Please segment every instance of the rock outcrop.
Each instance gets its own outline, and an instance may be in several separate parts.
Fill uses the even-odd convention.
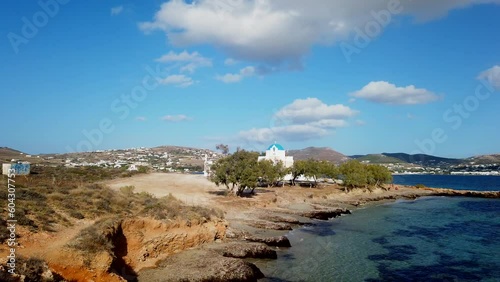
[[[224,257],[243,258],[252,258],[273,259],[277,259],[277,252],[264,244],[260,243],[235,242],[234,242],[229,243],[222,246],[216,249],[214,249]]]
[[[221,256],[214,251],[200,250],[197,249],[193,250],[188,250],[175,255],[171,256],[157,264],[157,268],[140,271],[137,278],[139,282],[172,281],[256,281],[259,279],[264,278],[264,274],[253,264],[240,259],[225,257]]]
[[[425,188],[424,190],[432,191],[434,196],[458,196],[465,197],[486,198],[500,198],[500,191],[480,191],[458,190],[448,189],[430,188]]]
[[[303,212],[300,213],[300,215],[306,217],[314,219],[326,220],[337,217],[344,214],[351,214],[350,210],[346,209],[334,209],[332,210],[315,210]]]
[[[286,236],[270,237],[262,238],[251,236],[249,236],[244,239],[250,242],[254,242],[263,243],[269,246],[282,247],[291,247],[291,245],[289,240]]]
[[[278,222],[274,222],[262,220],[253,220],[249,221],[246,221],[246,224],[253,227],[261,229],[276,230],[293,230],[292,225],[287,223]]]

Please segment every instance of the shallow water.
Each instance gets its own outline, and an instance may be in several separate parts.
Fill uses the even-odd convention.
[[[317,225],[295,230],[287,234],[293,247],[280,251],[278,260],[256,262],[260,269],[269,277],[266,281],[500,281],[500,241],[500,200],[494,199],[429,197],[411,201],[402,201],[356,210],[353,214],[325,222],[317,222]]]

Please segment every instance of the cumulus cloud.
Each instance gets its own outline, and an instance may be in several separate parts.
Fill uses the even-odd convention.
[[[217,76],[216,79],[221,81],[225,83],[235,83],[241,81],[243,78],[253,76],[257,73],[255,67],[251,66],[247,66],[239,71],[238,73],[229,73],[221,76]]]
[[[263,143],[267,143],[275,140],[296,141],[301,141],[315,139],[323,137],[329,134],[326,129],[316,127],[309,125],[291,125],[287,126],[268,128],[255,128],[245,131],[240,132],[239,137],[249,142]]]
[[[478,77],[476,78],[485,80],[496,89],[500,91],[500,65],[496,65],[491,68],[480,73]]]
[[[437,100],[438,96],[429,90],[421,88],[416,88],[413,84],[405,87],[398,87],[395,85],[385,81],[375,81],[369,83],[360,90],[350,94],[351,96],[368,100],[377,103],[397,105],[402,105],[425,104]]]
[[[160,30],[165,32],[170,43],[176,46],[190,46],[204,44],[212,45],[224,51],[227,56],[239,60],[247,60],[274,65],[286,64],[291,65],[299,65],[302,58],[315,44],[329,45],[346,39],[355,28],[361,28],[374,19],[372,12],[387,10],[389,1],[385,0],[350,0],[318,0],[312,1],[292,0],[200,0],[195,2],[179,0],[171,0],[161,5],[151,21],[140,23],[139,27],[145,32]],[[405,16],[410,17],[420,22],[430,21],[444,16],[451,10],[464,8],[478,4],[494,3],[499,4],[500,0],[444,0],[436,1],[428,0],[422,1],[400,0],[399,14],[390,17]]]
[[[147,118],[142,116],[139,116],[138,118],[137,116],[135,120],[138,121],[143,122],[147,121]]]
[[[347,119],[357,114],[358,112],[346,106],[340,104],[336,105],[328,105],[316,98],[308,98],[304,99],[298,99],[280,109],[273,117],[270,126],[265,128],[255,128],[240,132],[239,137],[250,142],[264,143],[279,139],[287,141],[300,141],[320,138],[331,134],[336,128],[348,126]]]
[[[190,86],[196,82],[190,77],[183,75],[171,75],[161,80],[160,83],[166,85],[173,85],[178,87],[182,87],[182,88]]]
[[[163,121],[172,122],[179,122],[192,120],[193,119],[185,115],[181,114],[179,115],[167,115],[161,118]]]
[[[231,66],[236,64],[239,62],[236,60],[231,58],[227,58],[224,62],[224,65],[229,66]]]
[[[293,123],[302,123],[325,120],[331,120],[348,118],[357,114],[357,111],[353,110],[347,106],[340,104],[332,105],[328,105],[316,98],[308,98],[304,99],[298,99],[281,109],[276,113],[276,117],[282,119],[289,120]]]
[[[111,14],[112,16],[117,15],[119,15],[122,11],[123,13],[124,7],[122,6],[115,6],[117,7],[112,7],[111,10]]]
[[[180,67],[180,71],[183,72],[194,73],[197,68],[202,67],[209,67],[213,65],[211,59],[204,57],[200,54],[198,52],[194,52],[190,53],[185,50],[183,52],[177,53],[172,51],[156,59],[155,61],[163,63],[179,63],[184,65]]]

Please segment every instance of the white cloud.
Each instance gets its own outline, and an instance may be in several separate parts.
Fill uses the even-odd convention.
[[[190,3],[180,0],[172,0],[162,4],[152,21],[140,23],[139,27],[145,32],[160,30],[166,33],[168,39],[174,46],[189,46],[205,44],[213,45],[226,53],[228,57],[240,60],[249,60],[274,65],[285,63],[289,65],[299,65],[302,58],[315,44],[329,45],[346,39],[354,29],[364,27],[367,22],[374,20],[373,12],[387,10],[388,4],[394,2],[385,0],[350,0],[318,0],[314,1],[294,0],[201,0]],[[465,8],[477,4],[500,3],[500,0],[460,0],[422,1],[400,0],[401,16],[409,17],[421,22],[433,20],[446,15],[451,10]],[[392,15],[393,18],[399,15]]]
[[[491,68],[480,73],[478,77],[476,78],[486,80],[488,83],[492,85],[495,89],[500,90],[500,65],[496,65]]]
[[[183,75],[171,75],[160,81],[161,84],[170,85],[174,85],[178,87],[186,87],[190,86],[196,82],[190,77]]]
[[[233,74],[229,73],[222,76],[218,76],[215,78],[225,83],[235,83],[241,81],[243,77],[239,74]]]
[[[179,115],[167,115],[163,117],[162,118],[163,121],[172,122],[179,122],[192,120],[193,119],[185,115],[181,114]]]
[[[239,136],[243,139],[250,142],[265,143],[270,142],[276,140],[297,141],[301,141],[315,139],[323,137],[328,135],[328,131],[325,129],[306,124],[304,125],[291,125],[279,127],[267,128],[254,128],[250,130],[240,132]]]
[[[211,59],[204,57],[197,52],[190,53],[185,50],[180,53],[176,53],[172,51],[155,60],[155,61],[163,63],[178,63],[185,64],[179,69],[183,72],[194,73],[197,68],[202,67],[209,67],[213,65]]]
[[[115,6],[117,7],[112,7],[111,10],[111,15],[118,15],[123,12],[124,8],[123,6]]]
[[[236,60],[231,58],[227,58],[224,62],[224,65],[229,66],[231,66],[236,64],[239,62]]]
[[[270,126],[266,128],[255,128],[240,132],[239,137],[247,141],[252,142],[265,143],[274,140],[300,141],[320,138],[331,134],[335,128],[348,126],[347,119],[357,114],[358,112],[340,104],[336,105],[328,105],[316,98],[309,98],[305,99],[298,99],[290,104],[285,106],[274,115]]]
[[[375,81],[369,83],[360,90],[350,94],[352,96],[358,98],[362,98],[373,102],[386,104],[401,105],[424,104],[437,100],[438,96],[426,89],[420,88],[416,88],[413,84],[405,87],[397,87],[396,85],[383,81]]]
[[[340,104],[332,105],[328,105],[316,98],[308,98],[306,99],[298,99],[289,105],[284,107],[276,113],[275,117],[282,119],[289,120],[294,123],[300,123],[324,120],[332,120],[348,118],[357,114],[357,111],[353,110],[347,106]]]
[[[138,121],[143,122],[147,121],[147,118],[145,117],[139,116],[138,118],[137,116],[135,120]]]
[[[338,119],[323,119],[321,120],[308,123],[307,124],[311,126],[322,128],[335,128],[344,127],[348,124],[346,120]]]
[[[218,76],[215,78],[225,83],[235,83],[241,81],[243,78],[253,76],[257,73],[255,67],[251,66],[247,66],[239,71],[239,73],[230,73],[220,76]]]

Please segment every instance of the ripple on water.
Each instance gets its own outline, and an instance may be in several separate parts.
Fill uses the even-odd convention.
[[[496,254],[500,248],[500,216],[500,199],[480,199],[431,197],[415,201],[401,201],[356,211],[351,215],[293,231],[289,236],[293,248],[280,251],[278,260],[257,263],[267,276],[273,276],[266,281],[455,281],[500,281],[500,257]]]

